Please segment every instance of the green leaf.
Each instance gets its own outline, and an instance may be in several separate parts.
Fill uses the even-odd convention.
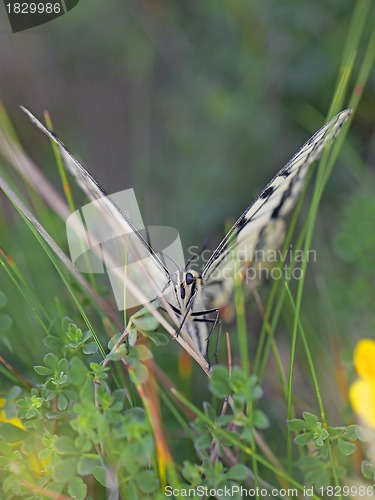
[[[88,355],[96,353],[98,350],[98,346],[95,342],[91,342],[85,345],[84,345],[82,350],[84,354]]]
[[[148,378],[149,374],[149,372],[147,368],[144,364],[138,362],[134,368],[134,371],[138,380],[138,382],[142,384],[146,382]]]
[[[138,334],[136,328],[129,328],[128,332],[128,339],[130,347],[134,347],[136,345],[137,337],[138,339]]]
[[[135,481],[134,482],[131,478],[127,483],[126,494],[126,500],[139,500],[139,496]]]
[[[14,386],[9,390],[6,398],[7,400],[7,402],[16,400],[21,393],[22,391],[20,387],[16,385],[17,386]]]
[[[114,352],[112,353],[108,353],[107,357],[106,355],[106,359],[107,359],[113,362],[116,362],[121,360],[121,356],[118,352]]]
[[[145,361],[152,358],[152,354],[151,352],[146,346],[142,345],[138,345],[135,349],[136,349],[137,353],[138,360],[143,361]]]
[[[102,467],[96,467],[93,472],[93,475],[98,482],[105,487],[106,487],[106,473],[104,468]]]
[[[83,384],[80,389],[79,393],[82,401],[90,402],[94,403],[94,390],[92,381],[90,378],[86,378]]]
[[[147,337],[157,346],[163,346],[168,345],[170,337],[169,335],[163,332],[154,331],[152,332],[147,332]]]
[[[305,423],[305,421],[301,419],[292,419],[287,421],[287,426],[290,431],[295,432],[300,432],[304,430],[306,426]]]
[[[20,387],[18,386],[13,386],[8,392],[7,396],[6,397],[6,403],[4,407],[6,414],[7,418],[13,418],[16,414],[16,407],[15,403],[22,391]]]
[[[60,483],[52,481],[51,481],[49,482],[48,483],[48,490],[61,494],[63,489],[64,489],[64,483]]]
[[[13,448],[10,445],[3,441],[0,441],[0,455],[4,455],[4,456],[9,458],[12,457],[13,452]]]
[[[303,417],[306,423],[306,428],[308,429],[312,429],[319,421],[318,417],[308,412],[303,412]]]
[[[270,423],[269,419],[263,411],[257,409],[257,410],[254,411],[253,419],[253,423],[256,428],[261,430],[265,429],[269,427]]]
[[[24,439],[27,435],[26,431],[19,428],[9,423],[5,422],[1,422],[0,425],[0,438],[1,438],[7,443],[12,443],[20,441]]]
[[[329,437],[329,433],[325,428],[321,428],[320,430],[320,434],[323,440],[327,439]]]
[[[146,332],[155,330],[159,325],[159,323],[151,314],[147,312],[147,313],[141,316],[138,316],[138,318],[135,314],[132,318],[134,325],[139,329]]]
[[[9,475],[9,476],[5,478],[2,484],[2,489],[6,492],[12,491],[15,495],[19,496],[20,484],[19,478],[14,475]],[[10,497],[8,494],[8,498],[14,497],[13,496],[13,495]]]
[[[347,470],[344,466],[338,465],[337,464],[336,470],[338,478],[342,479],[347,476]]]
[[[67,359],[65,358],[61,358],[63,359],[60,359],[57,365],[56,369],[59,373],[60,372],[66,373],[69,369],[69,364]]]
[[[9,330],[13,324],[13,319],[9,316],[5,314],[1,314],[0,317],[0,334],[2,334]]]
[[[226,475],[228,479],[234,480],[236,481],[240,481],[244,480],[249,477],[249,471],[247,467],[243,464],[236,464],[229,469]]]
[[[82,475],[89,475],[93,474],[94,470],[99,467],[101,463],[100,460],[99,456],[95,455],[91,454],[93,455],[88,455],[82,456],[78,464],[78,468],[77,469],[79,474]]]
[[[348,441],[342,440],[343,439],[338,439],[337,442],[337,446],[341,453],[348,456],[355,452],[357,448],[355,444]]]
[[[54,351],[56,351],[63,346],[64,343],[63,342],[60,338],[55,336],[49,335],[50,336],[44,338],[43,341],[44,344],[50,349]]]
[[[231,392],[231,388],[228,370],[225,366],[220,365],[212,367],[212,370],[209,388],[214,395],[222,399],[228,396]]]
[[[54,440],[53,444],[55,451],[60,454],[80,454],[80,450],[78,450],[75,444],[73,439],[67,436],[59,436]]]
[[[52,353],[48,353],[44,356],[43,360],[46,366],[52,369],[53,370],[55,370],[59,362],[59,358],[54,354]]]
[[[317,435],[319,436],[314,437],[315,445],[319,448],[323,447],[324,445],[324,441],[321,435]]]
[[[114,335],[113,335],[109,340],[107,344],[109,350],[112,350],[117,343],[122,334],[118,333]]]
[[[365,460],[361,462],[361,471],[363,476],[367,479],[374,480],[375,470],[375,465],[372,463],[368,461]]]
[[[231,385],[233,388],[235,392],[243,392],[243,390],[246,386],[249,382],[252,390],[253,388],[254,382],[257,380],[252,377],[249,380],[249,378],[243,371],[242,369],[237,366],[235,366],[232,370],[230,379]]]
[[[310,431],[299,435],[294,438],[294,442],[299,446],[307,445],[312,439],[313,437],[313,432]]]
[[[52,463],[51,468],[53,480],[57,482],[67,482],[75,476],[77,471],[78,457],[71,457],[66,459],[62,459]]]
[[[73,357],[70,362],[69,378],[71,383],[76,386],[81,386],[85,381],[87,377],[88,370],[86,366],[81,359],[77,357]]]
[[[206,402],[203,402],[203,407],[204,413],[208,419],[209,418],[212,421],[214,421],[216,416],[216,412],[215,410],[210,403]]]
[[[53,370],[45,366],[34,366],[34,371],[40,375],[44,376],[51,375],[53,372]]]
[[[68,406],[68,400],[64,394],[60,392],[58,395],[57,402],[58,409],[61,411],[64,411]]]
[[[322,464],[322,467],[307,472],[305,478],[307,483],[316,485],[318,488],[330,486],[332,483],[329,472]]]
[[[302,470],[308,471],[308,470],[322,467],[322,463],[317,457],[313,457],[308,455],[305,456],[300,458],[297,463],[298,467]]]
[[[220,416],[216,418],[216,424],[221,427],[225,427],[230,423],[233,421],[233,415],[227,414],[229,415],[220,415]]]
[[[8,299],[6,295],[1,291],[0,292],[0,309],[4,308],[8,301]]]
[[[155,472],[152,470],[147,470],[141,472],[136,475],[135,479],[137,483],[138,486],[142,492],[148,494],[153,492],[157,489],[159,485],[159,481],[158,480],[155,476]]]
[[[209,434],[203,434],[197,438],[194,442],[195,448],[201,451],[205,450],[210,447],[212,440],[212,436]]]
[[[374,440],[375,434],[373,430],[371,429],[366,429],[360,426],[356,425],[355,428],[355,432],[358,439],[359,440],[363,442],[370,442]]]
[[[38,456],[41,460],[45,460],[49,458],[52,454],[52,450],[49,448],[45,448],[39,452]]]
[[[356,429],[357,425],[353,424],[355,425],[350,425],[347,427],[343,429],[343,433],[342,434],[345,438],[346,440],[353,441],[357,439],[357,434]]]
[[[77,476],[76,476],[72,478],[71,478],[68,483],[68,492],[71,497],[76,500],[84,500],[86,497],[87,491],[87,487],[86,483],[82,480],[83,479]]]
[[[71,325],[75,326],[73,320],[70,318],[66,316],[65,316],[62,321],[62,330],[65,332],[69,331],[69,329]]]

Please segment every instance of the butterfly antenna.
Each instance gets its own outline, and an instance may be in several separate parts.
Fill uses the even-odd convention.
[[[200,249],[198,250],[197,254],[191,256],[191,257],[188,261],[184,269],[184,271],[188,270],[190,263],[195,259],[198,254],[199,258],[205,250],[208,249],[208,244],[212,236],[206,235],[203,240],[203,242]]]
[[[163,253],[163,258],[164,260],[169,259],[174,265],[176,269],[176,270],[180,271],[180,269],[176,262],[168,255],[164,255]],[[166,266],[167,268],[168,270],[168,266]]]

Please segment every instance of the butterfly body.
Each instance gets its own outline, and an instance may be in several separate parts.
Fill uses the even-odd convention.
[[[200,352],[207,355],[207,343],[209,335],[209,330],[206,323],[212,323],[211,331],[218,321],[218,313],[217,308],[208,308],[206,298],[203,292],[204,289],[201,275],[196,270],[177,270],[171,277],[168,287],[172,290],[166,297],[169,303],[181,321],[181,325],[184,324],[190,336]]]

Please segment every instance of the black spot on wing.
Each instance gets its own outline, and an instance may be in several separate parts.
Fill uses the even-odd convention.
[[[289,169],[285,169],[281,174],[280,172],[280,176],[285,177],[283,178],[287,178],[291,173],[291,170]]]
[[[275,219],[279,217],[279,213],[285,201],[291,196],[293,187],[299,176],[297,173],[294,177],[290,182],[288,187],[284,192],[282,196],[279,204],[273,211],[271,217],[271,219]]]
[[[261,199],[265,199],[270,197],[274,191],[275,187],[271,185],[262,192],[260,196]]]
[[[248,222],[248,221],[245,214],[244,213],[238,221],[237,221],[236,225],[237,231],[237,235],[245,228]]]

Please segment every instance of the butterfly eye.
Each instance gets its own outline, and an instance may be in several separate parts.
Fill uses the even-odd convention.
[[[186,283],[189,287],[194,281],[194,278],[192,274],[191,273],[187,273],[185,279],[186,279]]]
[[[171,276],[171,279],[173,283],[174,284],[176,285],[178,280],[177,279],[177,273],[173,273]]]

